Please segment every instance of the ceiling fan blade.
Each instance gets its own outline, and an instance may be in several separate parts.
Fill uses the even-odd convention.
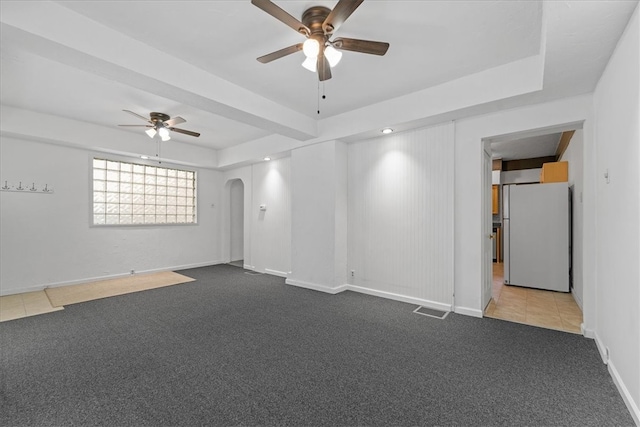
[[[331,43],[336,49],[345,50],[364,53],[384,56],[389,47],[389,43],[383,42],[345,38],[338,38]]]
[[[364,0],[340,0],[326,18],[322,25],[325,34],[329,34],[335,32],[346,20]]]
[[[150,125],[125,125],[121,124],[117,126],[124,127],[147,127],[149,128],[154,126]]]
[[[317,69],[319,80],[322,81],[328,80],[332,78],[330,65],[323,53],[318,55],[317,64]]]
[[[302,50],[303,43],[298,43],[300,44],[293,45],[260,57],[256,59],[262,63],[267,63],[280,58],[296,52]]]
[[[186,120],[181,117],[178,116],[170,119],[163,122],[165,126],[169,127],[178,124],[186,122]]]
[[[252,0],[251,3],[277,19],[290,27],[296,31],[302,33],[306,35],[310,34],[310,30],[304,24],[270,1],[268,0]]]
[[[127,109],[123,110],[123,111],[135,116],[143,120],[151,123],[151,122],[148,117],[145,117],[129,110],[125,110]]]
[[[196,137],[200,137],[200,133],[195,132],[187,130],[171,127],[168,128],[168,129],[175,132],[184,134]]]

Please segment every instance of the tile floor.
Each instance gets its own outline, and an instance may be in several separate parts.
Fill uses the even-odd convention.
[[[53,312],[54,311],[63,310],[63,307],[53,307],[49,299],[44,291],[37,291],[0,297],[0,322],[17,319],[25,317]]]
[[[191,282],[196,280],[175,272],[166,271],[155,273],[128,275],[118,278],[88,283],[47,289],[43,291],[31,292],[0,297],[0,322],[12,320],[30,316],[48,313],[64,309],[63,305],[66,305],[124,294]]]
[[[573,298],[572,294],[559,292],[534,289],[508,285],[504,285],[503,278],[503,263],[494,263],[493,278],[493,297],[485,312],[486,316],[525,324],[579,334],[581,333],[582,313],[580,309]]]

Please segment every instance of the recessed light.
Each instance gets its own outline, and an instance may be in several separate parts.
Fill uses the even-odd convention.
[[[143,155],[141,155],[140,158],[145,160],[149,159],[149,156]]]
[[[269,157],[264,157],[263,161],[264,160],[265,161],[269,161],[272,159]]]
[[[385,128],[380,131],[384,134],[388,134],[393,132],[394,130],[391,128]]]

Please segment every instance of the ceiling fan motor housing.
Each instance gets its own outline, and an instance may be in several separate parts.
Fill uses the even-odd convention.
[[[310,32],[311,32],[310,37],[318,39],[323,45],[326,38],[325,31],[322,26],[326,18],[330,14],[331,10],[322,6],[316,6],[308,9],[303,13],[302,19],[302,23],[309,28]],[[331,32],[334,29],[330,28]]]
[[[150,120],[155,123],[161,122],[159,123],[161,123],[166,121],[170,119],[170,116],[166,114],[157,112],[151,112],[150,115]]]

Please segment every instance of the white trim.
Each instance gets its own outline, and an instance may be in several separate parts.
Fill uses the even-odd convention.
[[[268,274],[277,276],[285,278],[287,278],[287,274],[288,273],[275,270],[270,270],[272,269],[265,268],[265,273]]]
[[[584,323],[582,323],[581,326],[581,331],[582,335],[586,338],[594,339],[595,337],[595,331],[591,329],[588,329],[586,328]]]
[[[606,348],[604,344],[599,337],[597,333],[594,333],[594,338],[596,345],[597,348],[600,354],[602,360],[605,365],[608,364],[609,361],[607,357],[607,353]]]
[[[455,313],[479,318],[483,318],[483,311],[478,309],[469,308],[469,307],[456,306],[454,310]]]
[[[584,311],[583,307],[583,303],[581,299],[578,297],[576,293],[572,291],[571,294],[574,300],[579,307],[582,312]]]
[[[348,284],[341,285],[333,288],[324,285],[308,282],[292,279],[286,279],[286,284],[327,293],[330,294],[337,294],[347,290],[355,292],[384,298],[421,306],[447,312],[451,311],[452,306],[448,304],[397,294]]]
[[[619,392],[636,425],[640,427],[640,410],[637,405],[634,401],[631,394],[625,385],[617,370],[611,360],[608,364],[608,370]]]
[[[342,292],[346,290],[348,285],[344,285],[332,288],[327,286],[298,280],[290,279],[286,279],[285,283],[294,286],[318,291],[323,292],[330,294],[336,294]]]
[[[452,309],[451,304],[448,304],[412,297],[393,293],[351,285],[343,285],[347,290],[380,297],[403,302],[413,304],[420,305],[425,307],[448,312]]]
[[[254,266],[247,264],[243,264],[243,268],[249,270],[254,270]]]
[[[4,289],[0,289],[0,296],[4,296],[42,290],[49,288],[54,288],[73,285],[114,279],[126,277],[131,275],[131,273],[120,273],[116,274],[79,279],[31,286],[19,288]],[[169,271],[173,271],[223,264],[223,261],[208,261],[210,262],[197,263],[170,267],[166,267],[141,271],[138,271],[134,274],[145,274]]]
[[[5,296],[24,293],[31,292],[35,292],[44,290],[47,286],[45,285],[35,285],[26,287],[18,288],[11,288],[7,290],[3,288],[1,289],[0,290],[0,296]]]

